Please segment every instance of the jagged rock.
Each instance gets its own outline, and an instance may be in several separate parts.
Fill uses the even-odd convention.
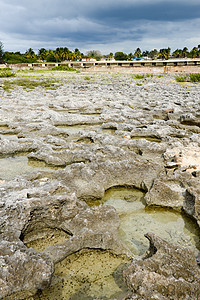
[[[47,255],[42,254],[37,252],[32,249],[28,249],[24,246],[22,242],[15,242],[1,241],[0,246],[0,299],[9,299],[6,297],[12,294],[12,299],[24,299],[28,296],[34,295],[38,289],[44,290],[43,289],[47,288],[50,283],[52,275],[54,269],[53,264]],[[18,294],[15,297],[14,294]]]
[[[109,206],[99,206],[89,207],[86,202],[101,199],[106,190],[116,186],[135,187],[145,191],[147,205],[165,206],[183,210],[200,224],[199,193],[198,187],[199,181],[199,100],[200,86],[191,84],[187,89],[175,83],[174,78],[170,75],[160,78],[156,76],[143,80],[143,86],[138,87],[131,74],[103,74],[95,75],[92,81],[86,82],[83,74],[62,73],[57,78],[62,84],[55,85],[57,90],[44,90],[40,87],[34,90],[26,91],[17,86],[8,93],[0,86],[1,107],[0,112],[0,155],[6,166],[6,159],[12,158],[14,163],[23,152],[25,164],[30,166],[32,171],[28,173],[24,165],[14,165],[13,170],[24,169],[23,175],[17,177],[12,169],[8,177],[0,167],[0,260],[0,287],[3,291],[2,298],[16,300],[31,297],[40,289],[45,289],[51,282],[54,264],[60,263],[73,253],[86,248],[107,250],[117,255],[123,254],[133,258],[135,263],[139,262],[119,239],[117,234],[120,222],[119,217],[114,208]],[[180,259],[172,254],[170,260],[176,262]],[[164,249],[171,249],[175,246],[158,246]],[[161,252],[155,254],[141,262],[150,260]],[[38,162],[44,166],[40,169],[35,168]],[[171,262],[174,273],[179,272]],[[193,158],[192,164],[186,159]],[[140,280],[140,272],[135,278]],[[161,288],[166,285],[162,280]],[[182,265],[186,258],[182,257]],[[165,272],[169,272],[167,264]],[[179,151],[173,153],[175,148]],[[155,244],[159,242],[157,237]]]
[[[167,179],[162,178],[164,179],[156,179],[153,184],[152,187],[149,192],[145,197],[145,199],[148,206],[153,205],[165,207],[169,207],[173,208],[177,210],[181,210],[182,209],[185,198],[185,192],[186,190],[179,181],[178,183],[174,177],[174,180]]]
[[[191,299],[195,300],[198,299],[200,286],[200,271],[192,252],[187,249],[181,248],[177,246],[173,246],[155,235],[151,233],[146,235],[150,242],[149,252],[144,259],[135,260],[124,272],[124,276],[127,284],[132,291],[132,296],[125,299],[149,299],[149,300],[153,299],[166,300],[171,299],[176,300]]]

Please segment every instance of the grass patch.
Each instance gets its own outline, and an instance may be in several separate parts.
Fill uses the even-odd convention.
[[[191,74],[183,75],[179,75],[175,76],[175,80],[178,82],[200,82],[200,73],[189,73]]]
[[[47,79],[41,80],[32,80],[25,78],[22,79],[17,79],[13,81],[4,81],[3,84],[2,88],[6,91],[9,91],[17,86],[21,87],[25,90],[32,90],[38,87],[42,87],[41,88],[54,90],[58,87],[57,86],[53,85],[59,81]]]
[[[57,71],[76,71],[76,69],[65,66],[57,66],[55,67],[54,67],[50,70]]]
[[[128,104],[128,108],[129,107],[134,110],[138,109],[137,108],[137,106],[134,106],[130,104]]]
[[[3,68],[5,69],[0,69],[0,78],[2,78],[15,77],[16,76],[15,72],[12,72],[12,69],[8,68]]]
[[[135,84],[138,86],[142,86],[144,84],[138,83]]]
[[[190,78],[190,81],[193,82],[200,82],[200,73],[191,73],[189,74]]]
[[[85,80],[89,80],[92,79],[88,76],[87,76],[83,79]]]
[[[185,82],[189,81],[189,79],[188,75],[176,75],[175,78],[176,81],[179,82]]]
[[[134,77],[131,78],[136,79],[143,79],[151,77],[152,79],[153,75],[154,74],[150,74],[148,73],[146,74],[135,74]]]

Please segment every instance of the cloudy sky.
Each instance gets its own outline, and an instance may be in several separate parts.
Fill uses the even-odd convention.
[[[88,50],[100,50],[103,54],[107,54],[111,52],[122,51],[128,53],[133,52],[138,46],[143,50],[147,50],[164,48],[169,46],[173,50],[186,46],[190,49],[200,44],[200,0],[95,0],[0,0],[0,40],[4,45],[4,50],[25,52],[28,48],[32,48],[37,52],[39,48],[54,49],[65,46],[72,50],[77,47],[84,53]]]

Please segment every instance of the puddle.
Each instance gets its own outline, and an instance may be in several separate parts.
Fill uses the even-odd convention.
[[[3,133],[5,134],[0,134],[0,140],[9,140],[13,141],[18,140],[18,139],[17,135],[9,134],[7,134]]]
[[[131,139],[145,139],[150,142],[155,142],[160,143],[162,141],[161,138],[150,136],[131,136]]]
[[[27,247],[32,248],[39,251],[43,251],[49,246],[56,245],[56,244],[65,242],[70,236],[71,235],[69,235],[63,231],[58,229],[46,228],[44,228],[37,231],[32,231],[25,235],[24,239],[23,237],[23,242]]]
[[[77,143],[83,143],[90,144],[94,143],[94,140],[90,137],[81,137],[83,138],[79,138],[76,142]]]
[[[36,161],[30,161],[26,156],[22,155],[17,155],[17,156],[2,158],[0,160],[0,166],[1,164],[0,173],[0,179],[7,180],[11,180],[15,177],[19,175],[25,174],[29,174],[35,171],[45,171],[48,169],[57,169],[55,168],[51,168],[46,166],[45,163]]]
[[[101,112],[80,112],[80,114],[85,115],[99,115],[97,116],[101,115]]]
[[[0,125],[0,130],[6,130],[10,127],[8,125]]]
[[[66,133],[70,135],[75,135],[79,133],[87,132],[91,131],[95,131],[99,133],[105,133],[103,132],[110,134],[114,134],[116,130],[117,129],[109,128],[102,128],[101,125],[103,124],[85,124],[83,125],[57,125],[56,127],[64,130],[65,132]]]
[[[92,111],[94,112],[84,111],[82,109],[82,111],[79,109],[73,109],[75,110],[69,109],[52,109],[57,112],[67,114],[68,112],[68,114],[87,115],[99,115],[97,116],[101,115],[101,111]]]
[[[124,256],[116,256],[107,251],[95,250],[87,250],[85,249],[69,256],[61,262],[55,265],[55,270],[51,285],[48,289],[41,291],[38,295],[34,296],[33,300],[44,300],[48,299],[57,300],[81,300],[104,299],[112,299],[121,300],[126,298],[128,291],[123,279],[122,274],[126,264],[131,262]]]
[[[78,134],[80,132],[85,131],[83,132],[88,131],[100,131],[101,129],[101,124],[96,124],[92,125],[70,125],[72,126],[66,125],[59,125],[55,127],[62,129],[67,133],[71,135],[74,134]]]
[[[137,189],[118,187],[114,187],[107,191],[101,201],[95,203],[114,206],[120,218],[121,222],[119,230],[119,236],[135,255],[142,255],[149,249],[149,241],[143,236],[148,232],[152,232],[171,243],[178,244],[182,247],[189,247],[194,251],[196,256],[199,254],[200,246],[200,231],[197,225],[190,218],[175,211],[163,208],[145,208],[144,197],[144,193]]]
[[[106,128],[102,128],[102,132],[105,132],[109,134],[113,134],[112,135],[116,133],[114,132],[118,129]]]

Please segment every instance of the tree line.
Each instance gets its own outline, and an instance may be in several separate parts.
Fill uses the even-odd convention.
[[[93,50],[86,52],[86,54],[80,52],[80,51],[77,47],[73,52],[66,47],[59,47],[55,50],[40,48],[36,54],[33,49],[29,48],[25,53],[18,52],[3,51],[3,44],[4,43],[0,42],[0,62],[3,63],[13,64],[18,63],[23,63],[46,62],[58,62],[80,60],[85,59],[89,58],[89,59],[93,58],[99,60],[103,58],[121,60],[130,60],[143,58],[158,59],[156,58],[165,59],[169,59],[170,57],[179,58],[200,58],[200,45],[193,47],[190,52],[186,46],[182,49],[176,49],[171,55],[171,50],[169,47],[158,50],[154,49],[150,51],[147,50],[143,51],[139,48],[138,48],[132,53],[127,54],[119,51],[114,54],[112,52],[106,55],[102,55],[99,50]]]

